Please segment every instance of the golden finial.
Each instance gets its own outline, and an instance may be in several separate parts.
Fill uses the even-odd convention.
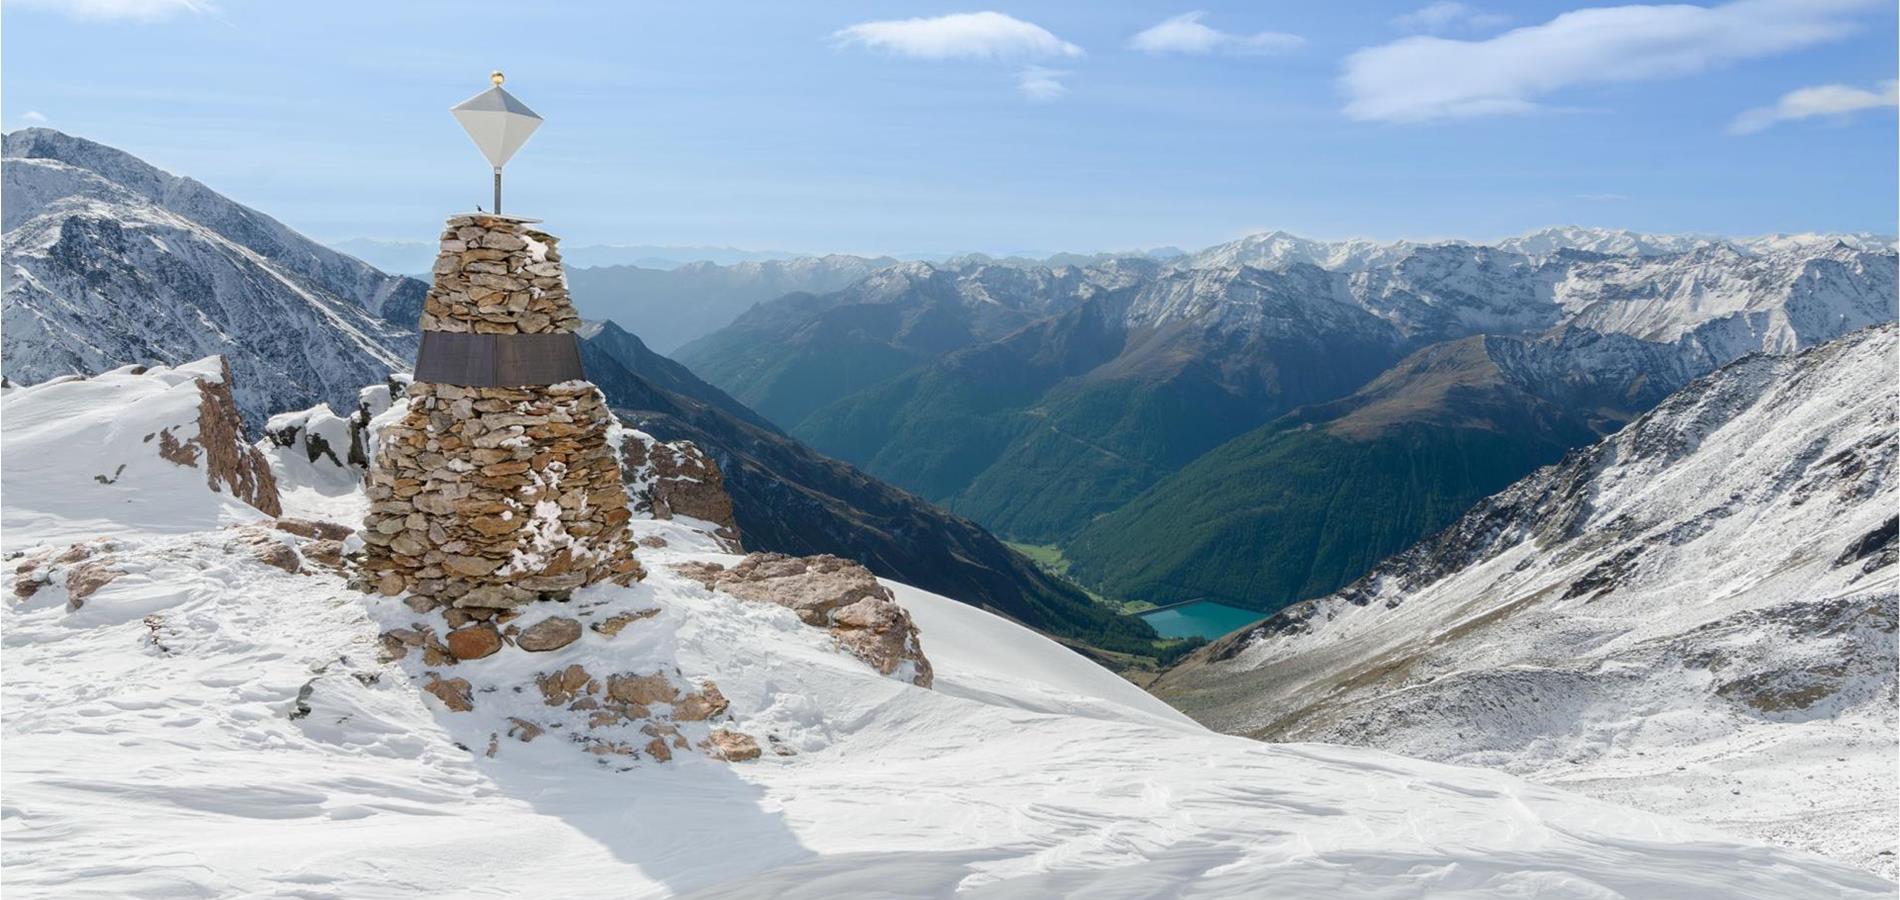
[[[491,80],[492,84],[498,87],[502,85],[505,79],[502,71],[498,69],[491,74]]]

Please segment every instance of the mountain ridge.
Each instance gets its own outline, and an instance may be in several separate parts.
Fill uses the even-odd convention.
[[[267,216],[222,198],[194,180],[169,175],[119,150],[45,129],[23,129],[4,137],[5,250],[4,349],[8,378],[28,383],[135,362],[178,364],[218,352],[229,356],[238,375],[238,403],[254,424],[273,411],[325,401],[347,406],[357,390],[413,356],[415,332],[384,321],[378,313],[419,305],[424,286],[413,280],[389,275],[309,241]]]

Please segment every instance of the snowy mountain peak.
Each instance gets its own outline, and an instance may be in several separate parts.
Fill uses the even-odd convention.
[[[410,323],[390,324],[376,315],[418,305],[424,287],[415,280],[385,275],[355,260],[317,245],[267,216],[227,200],[190,179],[171,176],[118,150],[46,129],[28,129],[5,136],[3,178],[5,295],[0,296],[0,345],[9,379],[27,384],[66,374],[98,372],[127,364],[177,364],[214,354],[225,355],[239,376],[237,401],[252,423],[261,423],[269,414],[323,400],[345,407],[360,386],[407,366],[417,340]]]

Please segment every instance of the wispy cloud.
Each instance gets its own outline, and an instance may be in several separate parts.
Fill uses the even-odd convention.
[[[956,59],[1007,60],[1083,56],[1082,48],[1059,38],[1045,28],[999,12],[953,13],[939,17],[863,22],[837,31],[831,37],[841,45],[855,45],[921,59]]]
[[[1736,0],[1719,6],[1637,5],[1584,9],[1558,15],[1547,23],[1515,29],[1485,40],[1457,40],[1420,35],[1357,51],[1347,57],[1341,80],[1347,117],[1364,121],[1414,122],[1531,112],[1544,96],[1573,86],[1682,76],[1736,61],[1775,55],[1843,37],[1857,28],[1852,13],[1869,6],[1872,0]]]
[[[992,63],[1074,58],[1086,55],[1081,47],[1062,39],[1041,26],[995,11],[953,14],[930,18],[875,21],[856,24],[832,33],[832,40],[839,46],[858,46],[906,57],[929,60],[969,60]],[[1067,87],[1061,80],[1072,72],[1027,63],[1018,71],[1017,88],[1023,97],[1032,102],[1053,102],[1067,94]]]
[[[1024,97],[1033,102],[1051,102],[1059,99],[1067,94],[1068,87],[1060,80],[1072,73],[1068,71],[1033,65],[1024,67],[1019,74],[1018,88]]]
[[[1576,194],[1577,199],[1594,202],[1624,202],[1631,199],[1629,195],[1612,192],[1594,192]]]
[[[217,6],[209,0],[7,0],[6,6],[47,9],[62,12],[78,20],[99,22],[116,21],[149,22],[163,20],[182,13],[205,14],[217,12]]]
[[[1304,44],[1304,39],[1298,35],[1269,31],[1246,35],[1223,32],[1201,23],[1206,11],[1195,11],[1173,17],[1136,34],[1129,40],[1129,47],[1152,55],[1179,54],[1193,55],[1230,54],[1248,55],[1280,52],[1296,48]]]
[[[1894,108],[1900,104],[1900,82],[1890,80],[1882,83],[1873,90],[1836,84],[1807,87],[1788,92],[1771,105],[1749,109],[1738,116],[1729,127],[1730,134],[1746,134],[1758,132],[1778,123],[1818,117],[1843,118],[1854,112],[1878,108]]]
[[[21,120],[33,123],[44,123],[48,121],[48,117],[39,111],[31,110],[24,113],[20,116]]]
[[[1392,24],[1406,31],[1435,33],[1461,29],[1481,30],[1500,26],[1510,21],[1510,16],[1486,12],[1464,3],[1448,0],[1438,0],[1414,11],[1394,18]]]

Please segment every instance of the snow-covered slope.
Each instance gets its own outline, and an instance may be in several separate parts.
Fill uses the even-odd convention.
[[[262,455],[245,444],[229,402],[226,370],[215,356],[172,368],[127,366],[89,378],[67,376],[36,385],[0,390],[5,417],[0,430],[0,473],[6,497],[0,508],[0,526],[8,551],[27,534],[34,540],[80,540],[124,528],[166,533],[194,531],[266,518],[280,503]]]
[[[361,385],[408,366],[417,338],[406,322],[393,326],[378,315],[419,305],[422,283],[381,272],[302,237],[271,218],[223,198],[194,180],[173,176],[115,149],[45,129],[24,129],[4,136],[3,183],[5,292],[0,298],[0,350],[8,379],[27,384],[66,374],[92,374],[127,364],[180,364],[212,354],[226,354],[237,375],[239,405],[254,424],[276,411],[307,407],[320,400],[345,405]]]
[[[1894,885],[1826,859],[1764,846],[1498,774],[1340,746],[1272,745],[1210,733],[1055,644],[983,611],[896,584],[937,672],[934,690],[879,675],[785,609],[712,591],[681,573],[690,562],[721,559],[712,540],[680,521],[638,521],[649,578],[632,588],[596,587],[575,594],[570,609],[615,602],[660,610],[613,641],[590,634],[581,643],[641,672],[659,665],[720,684],[736,726],[787,752],[731,765],[684,752],[669,761],[588,755],[556,734],[530,743],[494,737],[513,698],[478,694],[474,711],[455,712],[419,691],[411,667],[377,661],[379,624],[399,602],[354,593],[306,540],[253,526],[166,533],[130,520],[95,521],[108,540],[85,545],[121,573],[71,609],[66,569],[4,609],[4,858],[9,897],[184,896],[934,897],[938,896],[1371,897],[1880,897]],[[64,540],[25,525],[8,528],[8,551],[56,568]],[[93,413],[136,428],[141,409],[132,396],[92,398]],[[150,483],[146,503],[184,506],[202,485]],[[37,445],[23,434],[5,454],[93,451]],[[39,496],[40,513],[58,515],[59,497]]]
[[[1790,357],[1750,356],[1686,387],[1616,434],[1481,503],[1451,528],[1397,556],[1336,595],[1293,606],[1260,626],[1213,644],[1156,683],[1154,690],[1217,729],[1277,740],[1316,740],[1374,746],[1408,755],[1505,769],[1529,778],[1830,855],[1892,875],[1896,791],[1896,506],[1900,504],[1895,375],[1900,329],[1888,323]]]

